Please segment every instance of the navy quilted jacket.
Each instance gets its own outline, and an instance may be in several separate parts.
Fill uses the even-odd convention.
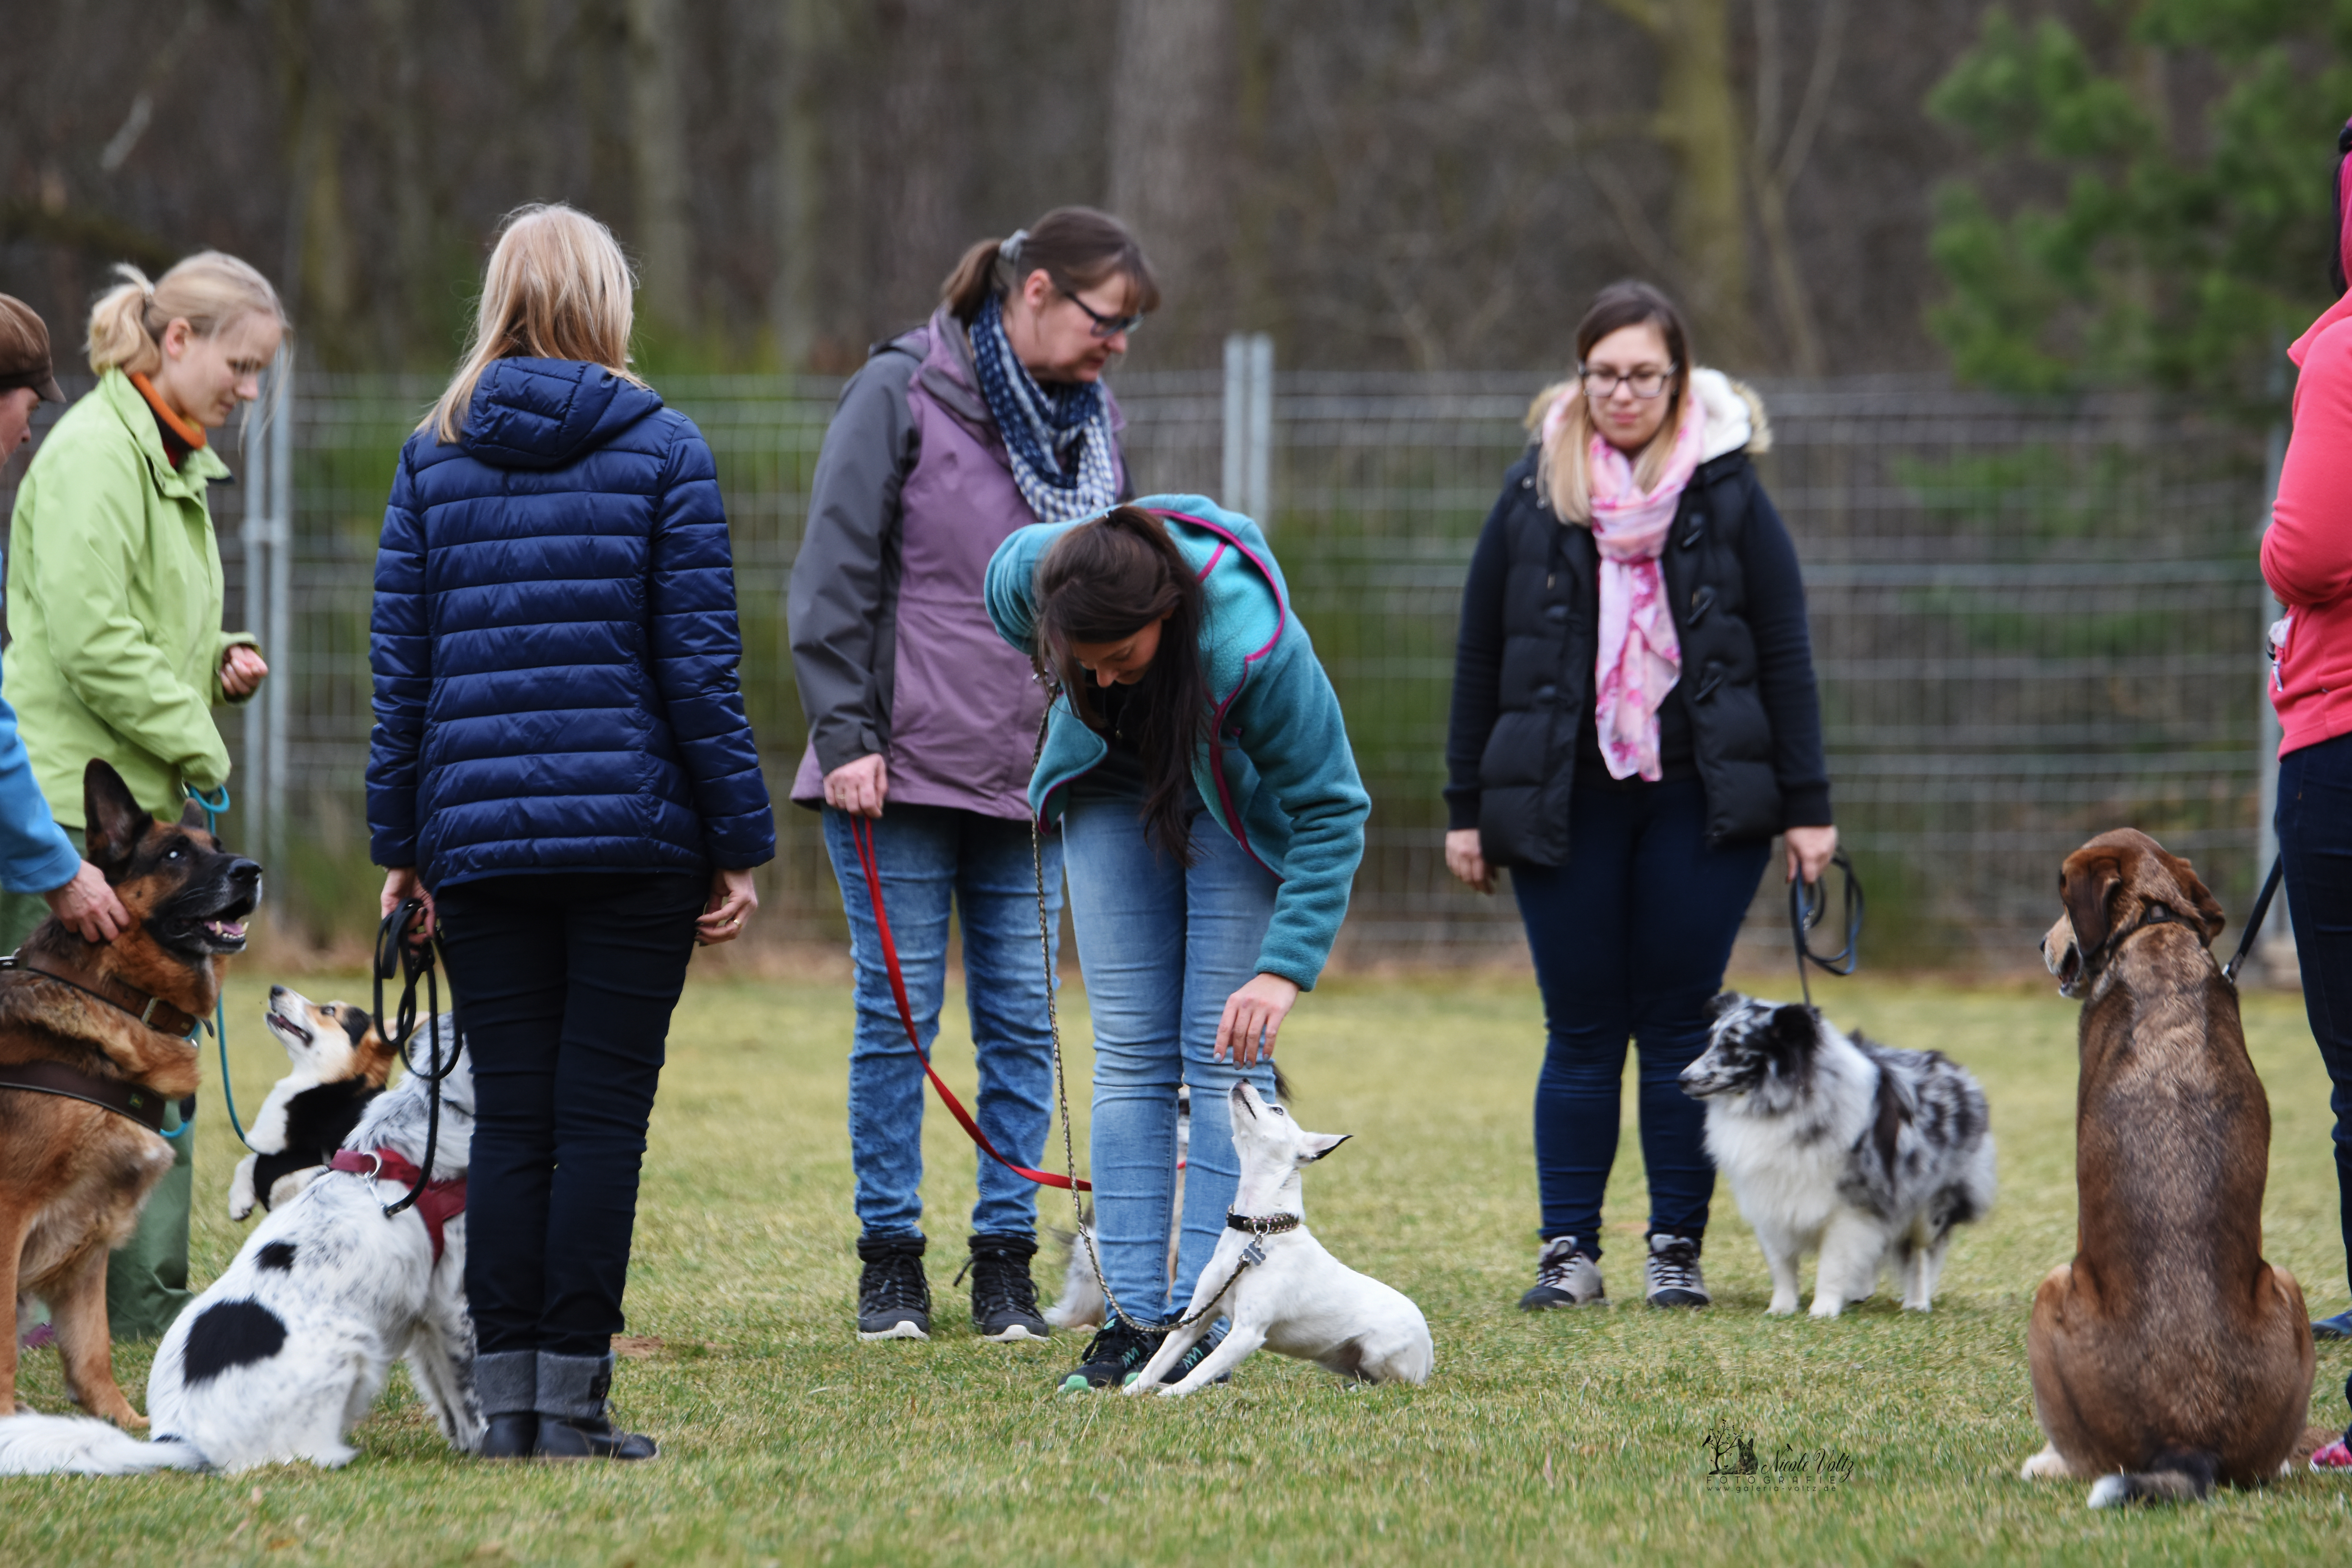
[[[388,504],[376,567],[371,643],[374,721],[367,781],[372,858],[383,867],[416,866],[431,889],[492,875],[570,869],[687,870],[758,866],[775,854],[772,806],[738,683],[740,651],[729,536],[711,455],[697,426],[651,392],[590,363],[509,357],[485,373],[455,447],[422,430],[404,448]]]

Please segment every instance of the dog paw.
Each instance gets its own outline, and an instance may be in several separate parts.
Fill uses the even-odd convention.
[[[1836,1298],[1816,1299],[1809,1314],[1816,1320],[1835,1319],[1841,1315],[1844,1305],[1843,1301]]]
[[[2021,1479],[2029,1480],[2069,1479],[2071,1471],[2066,1462],[2051,1445],[2046,1447],[2023,1463],[2019,1473]]]
[[[1798,1301],[1793,1296],[1785,1299],[1775,1297],[1766,1308],[1766,1315],[1780,1317],[1794,1315],[1798,1309]]]
[[[249,1216],[255,1205],[251,1200],[232,1200],[227,1208],[228,1216],[232,1221],[242,1222]]]

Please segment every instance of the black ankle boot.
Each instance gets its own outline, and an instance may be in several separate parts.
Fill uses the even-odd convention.
[[[615,1429],[607,1417],[562,1417],[543,1415],[539,1418],[537,1457],[549,1459],[588,1459],[644,1460],[658,1457],[658,1447],[651,1436]]]
[[[488,1416],[487,1428],[479,1451],[480,1458],[490,1459],[515,1459],[531,1458],[537,1450],[541,1417],[534,1411],[498,1413]]]

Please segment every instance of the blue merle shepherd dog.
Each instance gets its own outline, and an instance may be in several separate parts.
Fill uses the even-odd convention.
[[[383,1210],[407,1194],[425,1152],[429,1084],[418,1072],[369,1102],[331,1168],[264,1217],[225,1273],[175,1320],[158,1349],[147,1391],[152,1441],[142,1441],[94,1418],[30,1415],[0,1419],[0,1474],[126,1474],[167,1468],[230,1471],[292,1460],[341,1468],[357,1454],[345,1439],[382,1391],[394,1360],[405,1357],[417,1390],[454,1448],[478,1451],[484,1424],[473,1381],[474,1335],[464,1292],[465,1223],[461,1202],[475,1111],[470,1066],[450,1014],[438,1019],[439,1051],[457,1056],[440,1086],[440,1122],[429,1186],[419,1204],[388,1218]],[[429,1060],[428,1031],[421,1026],[411,1049],[417,1063]]]
[[[1892,1048],[1839,1031],[1810,1005],[1775,1004],[1728,992],[1713,999],[1710,1047],[1680,1075],[1684,1091],[1707,1103],[1706,1144],[1762,1247],[1774,1282],[1769,1314],[1790,1315],[1798,1308],[1798,1260],[1808,1250],[1820,1253],[1811,1316],[1830,1319],[1873,1292],[1883,1269],[1893,1269],[1905,1308],[1927,1311],[1954,1227],[1987,1213],[1994,1194],[1994,1152],[1984,1094],[1970,1074],[1940,1054]]]

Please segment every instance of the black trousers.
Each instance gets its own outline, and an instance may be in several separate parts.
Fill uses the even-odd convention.
[[[2339,1191],[2339,1215],[2347,1263],[2347,1278],[2352,1278],[2352,734],[2296,750],[2282,757],[2274,822],[2285,867],[2285,886],[2298,953],[2309,1026],[2331,1080],[2334,1148]]]
[[[624,1322],[622,1309],[643,1153],[669,1025],[694,946],[694,921],[708,899],[709,878],[696,873],[572,872],[488,878],[448,887],[436,897],[449,977],[472,1058],[478,1110],[468,1171],[467,1286],[480,1353],[540,1350],[563,1355],[603,1356]]]

